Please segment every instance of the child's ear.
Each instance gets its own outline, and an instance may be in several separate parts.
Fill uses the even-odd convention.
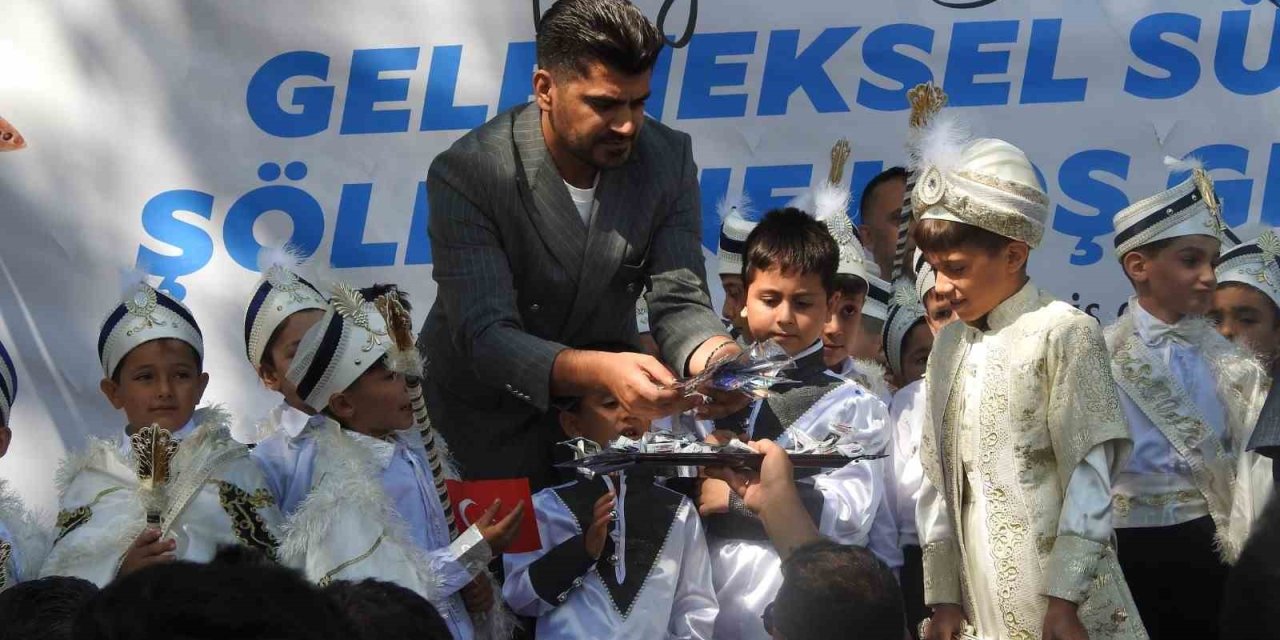
[[[119,385],[110,378],[104,378],[100,383],[100,390],[115,410],[121,410],[123,407],[123,403],[118,397]]]
[[[0,426],[0,457],[3,457],[7,453],[11,440],[11,430],[6,426]]]
[[[350,420],[354,416],[355,408],[349,397],[343,391],[332,395],[329,400],[328,409],[337,417],[344,421]]]
[[[565,435],[569,438],[581,437],[582,433],[580,428],[578,416],[570,411],[561,410],[558,417],[560,426]]]
[[[1149,264],[1146,256],[1139,251],[1131,251],[1122,257],[1122,266],[1126,274],[1135,282],[1140,282],[1145,283],[1149,278],[1148,270]]]
[[[1010,273],[1018,273],[1022,271],[1028,263],[1030,248],[1028,244],[1021,242],[1011,242],[1006,247],[1006,253],[1008,261],[1007,266]]]
[[[278,393],[281,389],[281,381],[282,377],[277,371],[272,363],[265,361],[257,367],[257,372],[260,379],[267,388]],[[268,356],[267,361],[271,358]]]

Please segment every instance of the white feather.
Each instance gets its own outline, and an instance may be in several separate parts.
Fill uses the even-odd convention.
[[[813,214],[816,219],[823,221],[833,219],[837,216],[847,216],[851,200],[851,193],[847,188],[825,182],[813,189],[814,209]]]
[[[744,193],[740,193],[735,195],[726,194],[717,204],[717,213],[721,222],[724,223],[732,212],[736,210],[739,216],[746,220],[754,220],[754,214],[749,197]]]
[[[148,282],[148,273],[140,266],[121,269],[119,282],[120,286],[120,298],[121,302],[132,299],[135,291],[139,285],[146,285],[150,286]]]
[[[955,113],[944,110],[933,117],[920,134],[916,144],[911,147],[912,170],[919,171],[928,166],[934,166],[945,173],[954,169],[960,165],[964,148],[970,140],[970,129]]]
[[[1196,170],[1204,170],[1204,163],[1198,158],[1194,156],[1188,156],[1180,160],[1171,156],[1165,156],[1163,162],[1170,172],[1178,173],[1183,172],[1190,172]]]
[[[287,244],[279,247],[263,247],[258,256],[258,265],[259,271],[264,273],[272,267],[282,267],[294,272],[303,262],[305,258],[300,250],[295,245]]]
[[[793,208],[807,213],[813,217],[816,206],[816,202],[815,195],[813,190],[807,190],[792,198],[786,205],[787,208]]]

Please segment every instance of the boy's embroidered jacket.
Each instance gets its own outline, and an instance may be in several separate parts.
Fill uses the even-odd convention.
[[[176,539],[178,559],[200,562],[210,561],[219,545],[241,544],[256,548],[277,559],[282,519],[260,470],[250,459],[247,448],[230,437],[228,413],[217,407],[196,410],[191,422],[173,435],[181,442],[172,463],[167,508],[162,512],[161,537]],[[146,526],[146,516],[127,436],[114,442],[93,438],[84,453],[67,458],[58,473],[60,504],[55,543],[41,574],[46,576],[63,575],[81,577],[102,586],[114,579],[126,550]]]

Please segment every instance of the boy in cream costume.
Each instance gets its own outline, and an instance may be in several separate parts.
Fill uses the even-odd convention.
[[[0,592],[20,582],[36,578],[52,541],[52,535],[24,506],[20,498],[10,490],[6,482],[0,478]],[[0,343],[0,458],[5,455],[11,440],[10,417],[11,409],[17,393],[17,371],[12,359],[2,343]]]
[[[1113,484],[1114,515],[1122,566],[1152,638],[1203,637],[1217,633],[1217,614],[1227,571],[1243,545],[1252,518],[1248,477],[1237,479],[1237,464],[1249,466],[1256,456],[1243,452],[1265,396],[1265,376],[1252,355],[1221,337],[1203,316],[1210,310],[1216,283],[1213,266],[1221,249],[1237,242],[1221,219],[1212,182],[1202,168],[1193,165],[1190,177],[1172,188],[1142,200],[1115,215],[1115,254],[1136,290],[1125,314],[1106,330],[1113,371],[1136,450]],[[1183,163],[1167,161],[1174,169]],[[1179,558],[1175,568],[1169,557]]]
[[[301,567],[307,578],[323,585],[333,580],[379,579],[409,588],[433,603],[456,638],[508,638],[514,621],[495,596],[484,566],[509,543],[522,510],[518,508],[491,528],[492,510],[454,540],[419,429],[415,430],[411,399],[403,376],[421,373],[420,362],[405,315],[397,315],[405,325],[388,326],[383,297],[367,301],[360,292],[338,283],[324,317],[303,336],[287,374],[300,399],[317,414],[296,438],[279,431],[257,447],[253,455],[265,471],[289,521],[280,554],[286,563]],[[385,296],[398,296],[392,288]]]
[[[203,344],[200,330],[189,310],[179,301],[139,280],[126,288],[124,300],[112,310],[102,328],[98,343],[104,378],[100,387],[112,405],[126,414],[127,426],[112,439],[90,438],[86,450],[65,460],[57,475],[60,507],[57,538],[41,574],[81,577],[102,587],[121,573],[173,559],[207,563],[219,545],[238,544],[255,547],[275,559],[282,520],[261,473],[250,459],[248,449],[230,438],[228,414],[217,406],[196,410],[209,376],[202,371]],[[130,437],[152,425],[167,431],[178,446],[170,464],[170,477],[161,500],[138,479],[138,454]],[[158,511],[159,523],[148,526],[148,510]]]
[[[916,515],[923,551],[926,603],[934,609],[924,636],[949,640],[969,623],[982,640],[1146,638],[1111,546],[1110,477],[1125,461],[1131,446],[1108,365],[1100,328],[1092,318],[1036,288],[1025,276],[1026,257],[1041,239],[1050,206],[1024,153],[1004,140],[971,140],[945,112],[932,121],[914,153],[920,176],[913,192],[913,211],[921,217],[912,235],[934,268],[937,292],[950,299],[960,320],[945,327],[936,340],[926,375],[929,410],[919,453],[925,473]]]

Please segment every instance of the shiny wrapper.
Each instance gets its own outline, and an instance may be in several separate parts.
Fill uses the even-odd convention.
[[[781,383],[794,382],[782,376],[782,372],[795,367],[795,360],[774,341],[770,340],[755,344],[735,357],[722,359],[711,364],[702,373],[675,383],[672,388],[679,390],[686,396],[698,395],[704,384],[721,391],[737,391],[752,397],[766,397],[773,386]]]

